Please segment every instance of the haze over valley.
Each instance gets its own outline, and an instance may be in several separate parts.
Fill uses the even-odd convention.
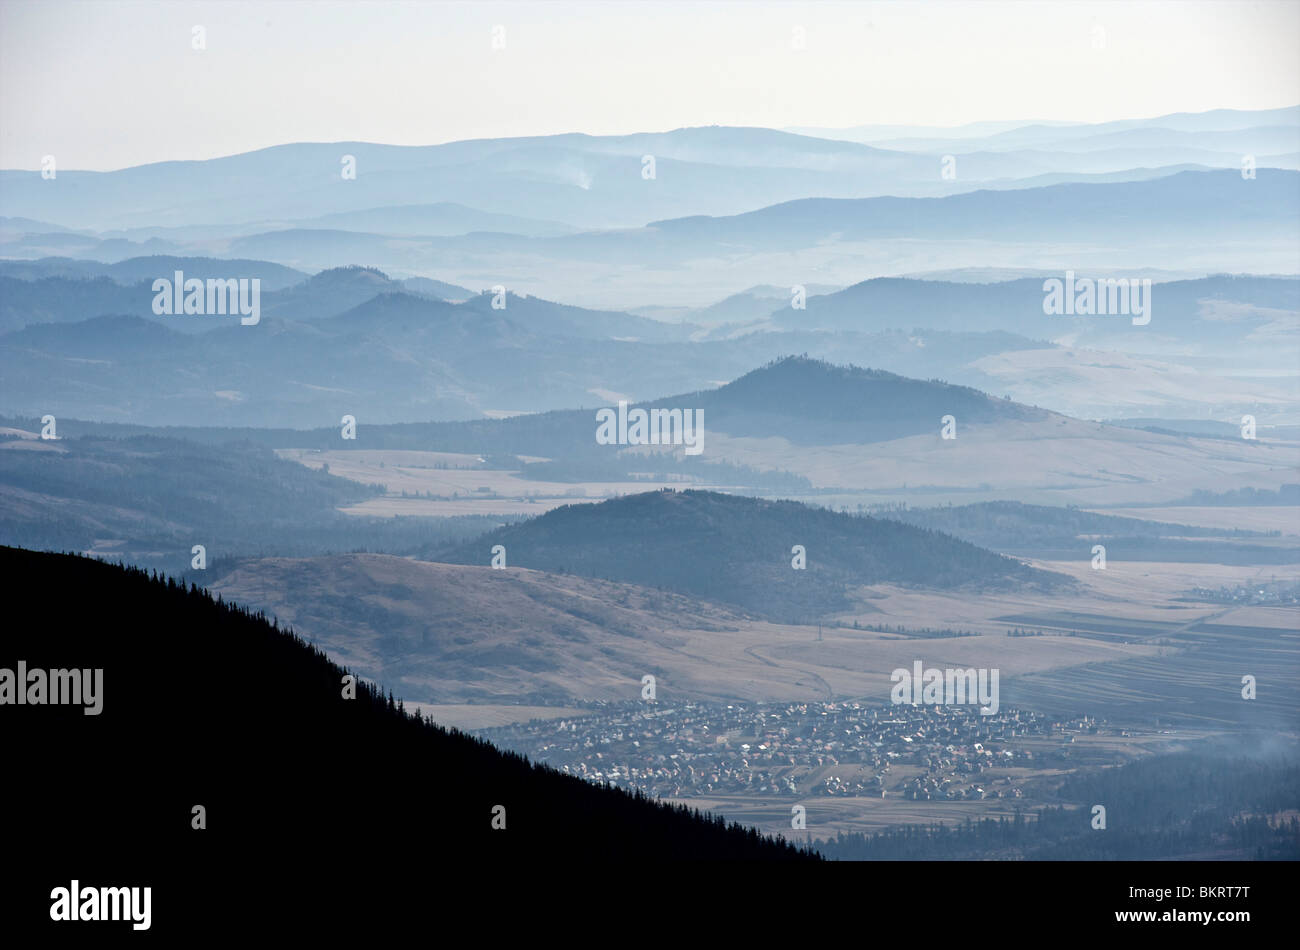
[[[23,786],[33,836],[79,805],[74,768],[49,750],[84,745],[97,774],[118,774],[104,747],[149,749],[136,778],[114,780],[77,857],[135,850],[146,871],[208,860],[172,827],[202,800],[222,858],[279,842],[350,902],[324,842],[347,842],[359,867],[413,853],[477,870],[569,853],[592,867],[634,867],[644,858],[754,860],[1297,860],[1300,840],[1300,66],[1288,45],[1300,11],[1274,5],[1157,5],[852,4],[750,7],[411,5],[252,6],[154,9],[112,2],[114,42],[82,46],[107,87],[69,96],[62,28],[33,4],[0,9],[0,157],[0,566],[43,619],[0,636],[0,718],[12,669],[106,669],[109,701],[96,725],[20,710],[33,775],[47,764],[59,793]],[[104,9],[55,6],[104,27]]]

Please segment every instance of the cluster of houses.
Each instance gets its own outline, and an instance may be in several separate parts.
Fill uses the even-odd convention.
[[[1248,605],[1289,606],[1300,605],[1300,584],[1285,584],[1269,583],[1264,585],[1208,587],[1194,587],[1191,592],[1195,599],[1217,603]]]
[[[944,800],[1020,797],[1024,793],[1005,772],[1033,764],[1035,747],[1043,749],[1045,738],[1060,742],[1064,733],[1096,729],[1095,721],[1055,722],[1030,712],[1008,708],[988,717],[968,706],[886,705],[852,702],[749,704],[686,702],[668,704],[650,703],[588,704],[590,715],[554,720],[539,720],[479,731],[486,740],[590,781],[643,791],[652,797],[679,798],[725,794],[765,796],[860,796]]]
[[[991,798],[1023,798],[1023,790],[1015,785],[1012,778],[1006,777],[996,782],[966,783],[951,776],[928,774],[911,779],[902,790],[901,797],[911,800],[957,801],[964,800],[983,800]],[[1004,784],[1005,788],[994,786]]]

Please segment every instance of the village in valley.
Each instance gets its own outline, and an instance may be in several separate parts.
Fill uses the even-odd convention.
[[[730,795],[798,799],[808,796],[894,798],[916,801],[962,801],[1024,798],[1023,782],[1046,769],[1070,769],[1076,764],[1075,738],[1108,736],[1130,739],[1131,732],[1091,718],[1058,721],[1024,710],[1006,709],[990,716],[970,707],[922,705],[877,705],[865,701],[780,703],[591,703],[589,716],[533,721],[477,731],[483,738],[583,779],[669,799]]]

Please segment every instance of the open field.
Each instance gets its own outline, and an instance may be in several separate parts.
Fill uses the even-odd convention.
[[[1136,721],[1155,714],[1167,721],[1225,728],[1248,726],[1300,730],[1300,711],[1293,685],[1300,680],[1300,609],[1284,607],[1230,606],[1179,601],[1190,587],[1247,584],[1261,577],[1298,575],[1300,566],[1261,569],[1207,564],[1129,563],[1110,561],[1105,571],[1093,571],[1087,559],[1074,562],[1034,562],[1038,566],[1074,576],[1082,583],[1077,591],[1047,595],[1020,594],[968,597],[952,593],[873,588],[867,604],[874,610],[854,617],[864,624],[945,627],[991,632],[1015,627],[1039,629],[1054,636],[1015,638],[982,637],[917,642],[916,650],[940,665],[948,662],[1002,669],[1003,703],[1061,715],[1089,715]],[[1047,660],[1049,642],[1095,644],[1099,641],[1146,648],[1144,655],[1072,663],[1068,651],[1055,652],[1059,668],[1027,670],[1015,652],[1021,648],[1039,660]],[[1253,674],[1260,686],[1257,700],[1241,699],[1242,675]],[[790,647],[782,657],[791,663],[807,659],[808,645]]]
[[[1115,505],[1155,505],[1180,499],[1199,489],[1220,490],[1225,483],[1271,490],[1294,480],[1300,461],[1300,444],[1289,442],[1246,442],[1175,437],[1055,416],[1045,421],[961,427],[955,440],[941,440],[937,420],[934,432],[875,444],[796,445],[783,438],[734,437],[709,431],[707,458],[765,470],[783,470],[807,477],[819,493],[806,499],[816,504],[845,508],[895,502],[924,505],[1005,499],[1052,505],[1072,504],[1120,515],[1218,527],[1300,531],[1296,509],[1202,508],[1106,508]],[[449,516],[469,514],[535,515],[560,505],[682,485],[680,481],[545,482],[520,478],[517,472],[468,467],[480,463],[476,455],[400,450],[333,450],[279,449],[279,456],[363,483],[384,485],[389,495],[342,509],[350,514],[377,516]],[[623,451],[652,457],[657,448],[641,445]],[[693,482],[692,487],[728,490],[737,487]],[[756,494],[799,498],[798,493],[749,491]]]
[[[506,498],[486,496],[448,499],[403,498],[399,496],[386,496],[338,509],[346,514],[369,517],[452,517],[472,515],[487,515],[507,517],[536,515],[566,504],[602,501],[606,496],[588,497],[584,495],[522,498]]]
[[[1099,514],[1110,515],[1217,529],[1259,531],[1280,531],[1285,536],[1300,536],[1300,508],[1293,506],[1167,506],[1142,508],[1089,509]]]
[[[1074,348],[1066,335],[1055,341],[1064,345],[1053,348],[1015,350],[988,355],[973,361],[970,366],[997,380],[988,386],[989,391],[1008,394],[1019,402],[1063,408],[1075,416],[1112,418],[1126,414],[1120,407],[1143,412],[1159,407],[1197,404],[1219,406],[1240,402],[1283,408],[1292,405],[1296,394],[1289,380],[1252,379],[1248,384],[1231,376],[1204,372],[1184,362],[1185,356],[1174,351],[1158,357],[1159,347],[1131,352],[1125,347],[1102,344],[1091,348]],[[1294,349],[1294,338],[1279,342],[1279,346]]]
[[[1119,428],[1057,416],[1045,421],[962,427],[959,419],[956,440],[941,440],[938,419],[933,432],[877,444],[803,446],[778,438],[737,438],[709,432],[708,457],[760,468],[775,468],[806,476],[817,487],[869,493],[875,501],[913,500],[918,505],[1000,498],[1040,504],[1112,505],[1117,504],[1153,504],[1180,499],[1200,488],[1220,490],[1225,482],[1274,489],[1295,478],[1300,446],[1289,442],[1261,443],[1176,437]]]
[[[1275,626],[1233,625],[1233,611],[1226,611],[1208,623],[1199,623],[1161,638],[1175,648],[1159,658],[1145,657],[1060,671],[1029,674],[1010,682],[1004,692],[1005,702],[1064,715],[1090,713],[1114,719],[1132,719],[1153,713],[1163,722],[1227,728],[1259,728],[1290,732],[1300,727],[1300,713],[1294,686],[1300,679],[1300,639],[1294,610],[1276,609]],[[1243,676],[1254,676],[1257,695],[1252,699],[1243,698]]]
[[[1154,714],[1167,721],[1218,727],[1256,726],[1300,730],[1300,710],[1294,688],[1300,674],[1300,609],[1287,607],[1227,606],[1178,600],[1190,587],[1246,584],[1261,577],[1297,575],[1300,565],[1265,568],[1110,561],[1106,570],[1093,571],[1087,558],[1069,562],[1033,562],[1038,566],[1074,576],[1082,583],[1076,592],[1047,595],[991,595],[971,599],[954,593],[875,589],[868,605],[878,611],[859,615],[862,623],[945,626],[986,631],[1015,627],[1041,629],[1052,636],[1005,639],[1006,649],[989,649],[976,666],[1002,666],[1003,703],[1056,714],[1102,716],[1114,720],[1139,720]],[[1103,662],[1064,663],[1056,670],[1030,670],[1007,661],[1018,647],[1044,658],[1041,645],[1049,641],[1143,645],[1148,651],[1139,656],[1105,658]],[[1241,699],[1242,675],[1255,675],[1260,686],[1257,700]],[[981,658],[957,649],[943,653],[944,659]],[[921,643],[943,645],[985,641],[983,637]],[[792,663],[804,656],[802,645],[786,656]]]
[[[808,798],[786,797],[759,798],[739,794],[674,800],[669,800],[757,827],[764,833],[785,835],[786,839],[798,843],[809,839],[832,837],[839,832],[874,832],[896,825],[941,822],[953,825],[971,819],[1013,817],[1016,807],[1026,812],[1032,803],[1022,799],[994,799],[979,801],[914,801],[864,796],[839,798],[821,797]],[[791,806],[801,803],[806,809],[807,832],[791,831]]]
[[[562,505],[608,498],[671,487],[681,487],[681,481],[547,482],[524,479],[511,471],[474,468],[480,457],[467,454],[397,450],[322,451],[306,449],[278,449],[277,455],[317,470],[328,465],[330,474],[367,484],[382,484],[390,494],[340,509],[348,514],[381,517],[410,516],[453,516],[477,514],[537,515]],[[525,462],[543,460],[524,455]]]
[[[1228,607],[1177,600],[1184,590],[1197,583],[1249,580],[1254,570],[1207,565],[1117,564],[1103,573],[1081,564],[1048,562],[1040,566],[1075,574],[1082,583],[1072,594],[1028,592],[986,595],[879,587],[859,591],[864,609],[818,628],[759,621],[719,605],[629,585],[530,570],[445,565],[379,555],[245,561],[211,587],[225,596],[268,611],[410,701],[449,704],[564,706],[567,699],[634,700],[644,674],[656,675],[660,696],[723,700],[888,699],[891,670],[921,661],[927,666],[998,669],[1004,703],[1118,718],[1178,712],[1211,727],[1241,723],[1236,696],[1244,672],[1258,676],[1262,691],[1250,714],[1286,723],[1295,717],[1292,691],[1278,688],[1296,669],[1300,643],[1287,633],[1300,627],[1300,610],[1284,608]],[[917,638],[851,628],[855,619],[864,624],[975,630],[977,637]],[[1044,629],[1045,636],[1007,637],[1016,626]]]
[[[1121,551],[1109,550],[1106,570],[1092,570],[1090,546],[1083,544],[1077,561],[1030,560],[1031,565],[1073,577],[1080,583],[1075,590],[983,594],[974,598],[962,592],[912,590],[882,586],[859,589],[858,594],[863,609],[836,617],[842,622],[883,623],[993,631],[1026,624],[995,619],[1009,615],[1069,612],[1104,616],[1117,625],[1133,620],[1182,625],[1201,621],[1223,610],[1223,606],[1182,600],[1191,588],[1243,585],[1259,580],[1300,576],[1300,565],[1239,566],[1202,563],[1125,562]],[[1300,613],[1290,611],[1299,620]]]

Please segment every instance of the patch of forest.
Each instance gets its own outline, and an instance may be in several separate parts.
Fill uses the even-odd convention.
[[[1080,771],[1067,777],[1056,793],[1067,804],[1047,806],[1029,815],[1017,809],[1014,816],[892,828],[871,834],[844,833],[816,844],[826,857],[849,860],[914,859],[1143,860],[1211,855],[1254,860],[1300,860],[1300,763],[1293,748],[1285,752],[1264,742],[1242,742],[1239,747],[1216,746],[1140,759],[1118,767]],[[1105,829],[1093,828],[1095,804],[1105,807]]]
[[[592,504],[562,506],[528,521],[502,527],[475,541],[449,548],[438,559],[462,564],[488,564],[492,547],[503,544],[511,565],[639,584],[733,605],[785,622],[807,623],[850,606],[849,588],[885,582],[935,589],[1003,590],[1027,584],[1053,588],[1069,581],[942,533],[888,520],[835,512],[790,501],[773,501],[705,491],[653,491]]]

